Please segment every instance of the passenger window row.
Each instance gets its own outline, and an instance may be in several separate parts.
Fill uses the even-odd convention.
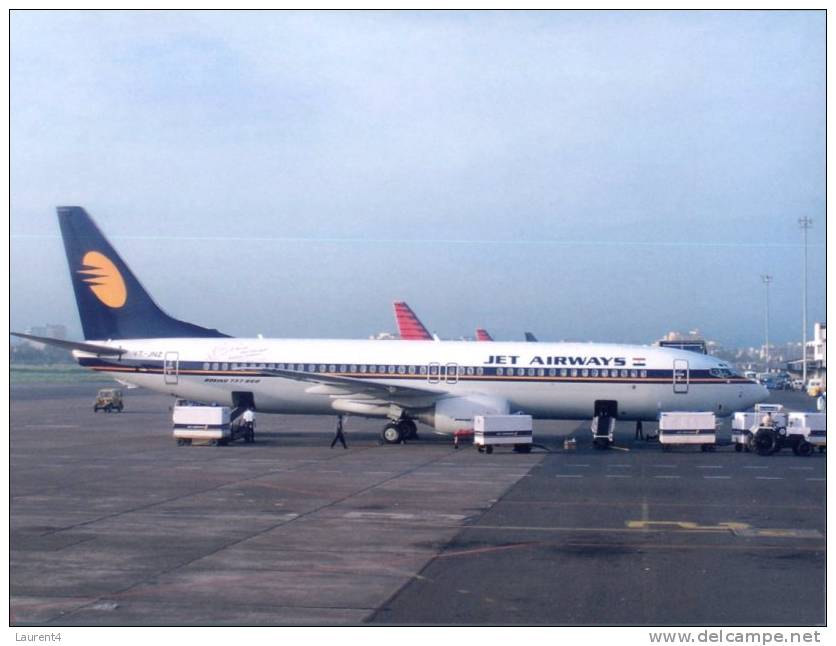
[[[430,364],[429,369],[424,365],[400,365],[354,364],[296,364],[274,363],[233,363],[205,362],[202,367],[204,371],[275,370],[286,370],[315,373],[370,374],[429,375],[433,376],[443,373],[449,375],[484,376],[484,367],[479,367]],[[614,378],[647,378],[647,370],[624,369],[532,368],[507,368],[497,367],[496,376],[528,376]],[[730,371],[712,369],[711,373],[717,376],[727,376]]]

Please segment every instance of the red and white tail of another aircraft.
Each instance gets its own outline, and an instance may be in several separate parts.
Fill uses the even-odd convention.
[[[487,330],[480,328],[476,328],[476,341],[492,342],[494,340]]]
[[[435,338],[423,324],[408,304],[404,301],[395,301],[393,304],[396,322],[397,323],[399,335],[402,340],[434,340]],[[494,340],[487,330],[480,328],[476,328],[476,341],[492,342]]]
[[[407,303],[402,301],[397,301],[393,303],[395,316],[401,340],[433,340],[433,337],[419,319]]]

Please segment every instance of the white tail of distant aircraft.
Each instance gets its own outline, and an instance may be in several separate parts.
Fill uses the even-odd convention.
[[[600,415],[625,420],[655,420],[661,411],[712,411],[723,417],[767,398],[766,388],[737,374],[724,361],[686,351],[642,346],[606,344],[441,341],[428,344],[400,341],[232,338],[215,330],[173,319],[159,308],[81,207],[59,207],[58,215],[85,339],[85,343],[18,335],[71,349],[80,364],[123,381],[186,399],[241,407],[250,406],[263,413],[316,414],[350,414],[387,419],[382,437],[392,443],[415,434],[416,419],[444,433],[472,428],[474,415],[522,412],[538,418],[588,419]]]

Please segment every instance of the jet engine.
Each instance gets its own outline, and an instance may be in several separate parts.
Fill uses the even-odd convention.
[[[423,423],[433,427],[438,431],[444,433],[452,433],[458,430],[473,429],[473,416],[478,415],[504,415],[509,413],[509,403],[505,399],[483,395],[469,395],[471,396],[450,397],[439,400],[434,406],[418,414],[417,418]]]

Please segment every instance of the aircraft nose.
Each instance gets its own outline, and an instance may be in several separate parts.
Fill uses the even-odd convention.
[[[754,406],[756,404],[767,400],[770,396],[769,390],[763,385],[753,381],[749,388],[751,399],[752,400],[750,406]]]

